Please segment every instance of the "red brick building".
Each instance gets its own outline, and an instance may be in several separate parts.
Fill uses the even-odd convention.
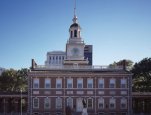
[[[89,65],[89,60],[88,58],[93,56],[84,57],[84,53],[85,43],[81,36],[81,28],[78,22],[76,14],[74,14],[73,22],[69,29],[69,39],[66,44],[66,49],[64,57],[58,52],[54,52],[47,56],[47,65],[41,66],[37,65],[33,59],[32,64],[31,70],[28,74],[28,87],[29,85],[28,96],[29,103],[28,110],[29,114],[40,115],[52,115],[61,114],[65,115],[67,106],[71,110],[73,114],[80,114],[83,108],[82,100],[84,99],[86,100],[88,113],[90,115],[95,114],[102,115],[106,114],[115,115],[119,114],[120,115],[130,115],[132,102],[131,95],[131,79],[132,75],[130,72],[126,71],[124,65],[123,67],[97,66]]]
[[[87,104],[88,112],[89,115],[93,114],[97,114],[102,115],[106,113],[108,113],[112,115],[118,115],[116,114],[124,115],[128,115],[131,111],[131,73],[130,73],[119,68],[84,68],[72,68],[72,66],[69,68],[55,69],[51,69],[47,70],[43,68],[33,68],[29,74],[29,90],[28,94],[29,98],[29,112],[35,114],[42,114],[46,115],[59,114],[64,114],[67,106],[70,106],[73,112],[81,112],[83,107],[82,102],[83,98],[87,100]]]

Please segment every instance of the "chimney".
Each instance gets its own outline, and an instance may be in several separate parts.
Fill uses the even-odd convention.
[[[31,64],[31,69],[34,69],[37,64],[36,64],[34,59],[32,59]]]

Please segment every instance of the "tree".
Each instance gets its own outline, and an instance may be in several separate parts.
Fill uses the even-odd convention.
[[[21,88],[22,90],[23,91],[27,91],[27,75],[28,69],[24,69],[18,70],[11,69],[9,70],[4,71],[0,77],[0,91],[7,92],[20,92]]]
[[[128,59],[124,59],[122,60],[121,60],[117,62],[114,61],[113,63],[108,66],[110,67],[121,66],[121,67],[125,65],[127,67],[125,68],[131,69],[133,65],[133,61],[132,61]]]
[[[151,90],[151,58],[144,58],[144,59],[137,63],[136,62],[131,71],[133,74],[133,91],[137,91],[144,92],[144,91],[146,92],[150,92]]]

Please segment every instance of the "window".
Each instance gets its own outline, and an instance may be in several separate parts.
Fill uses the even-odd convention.
[[[87,82],[87,88],[93,88],[93,79],[88,79]]]
[[[127,86],[127,80],[123,78],[122,80],[121,78],[121,88],[126,88]]]
[[[109,101],[109,108],[111,109],[115,109],[116,105],[115,107],[116,102],[115,104],[115,99],[113,98],[112,97]]]
[[[73,34],[72,30],[70,33],[70,37],[72,38]]]
[[[70,96],[68,99],[67,97],[67,106],[70,106],[68,107],[73,108],[73,100]]]
[[[58,78],[57,80],[56,78],[56,88],[62,88],[62,79]]]
[[[77,88],[83,88],[83,79],[81,78],[79,79],[77,79]]]
[[[33,98],[33,108],[39,108],[39,98]]]
[[[111,78],[113,79],[110,79],[109,88],[115,88],[115,79]]]
[[[69,78],[67,80],[67,88],[72,88],[73,86],[73,79]]]
[[[77,30],[74,30],[74,37],[77,37]]]
[[[121,109],[126,109],[127,107],[127,99],[126,98],[122,98],[121,101]]]
[[[51,82],[50,84],[51,80],[49,78],[45,78],[45,88],[50,88],[51,86]]]
[[[98,108],[100,109],[104,109],[104,98],[99,98],[98,101]]]
[[[62,107],[62,98],[58,97],[57,99],[56,97],[56,109],[61,109]]]
[[[89,108],[93,108],[93,99],[92,98],[88,98],[87,101],[87,107]]]
[[[34,78],[33,81],[33,88],[39,88],[39,79],[38,78]]]
[[[48,98],[44,98],[44,107],[45,109],[49,109],[50,107],[50,98],[46,97]]]
[[[98,84],[98,88],[104,88],[104,79],[100,78],[102,79],[99,79]]]

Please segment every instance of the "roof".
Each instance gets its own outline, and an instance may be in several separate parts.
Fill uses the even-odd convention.
[[[80,29],[80,25],[77,23],[73,23],[70,27],[70,28],[75,27],[79,27]]]

